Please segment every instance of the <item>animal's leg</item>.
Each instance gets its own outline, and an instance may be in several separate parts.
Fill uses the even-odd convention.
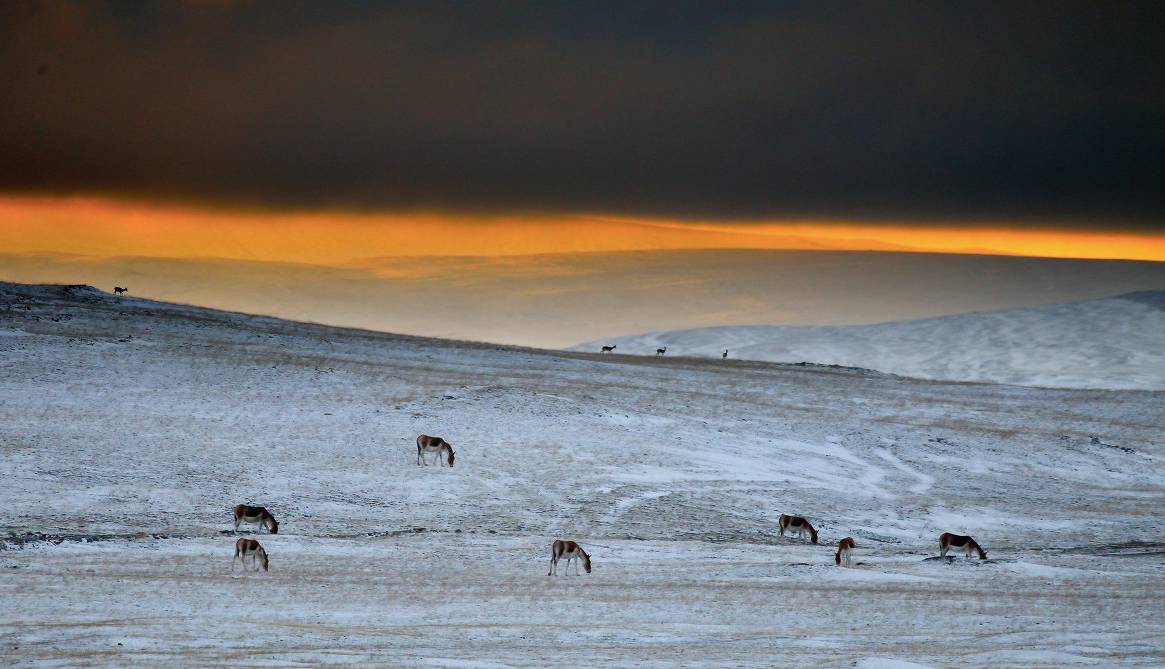
[[[553,575],[555,562],[553,557],[551,557],[550,560],[550,567],[548,572],[548,576],[549,576]]]

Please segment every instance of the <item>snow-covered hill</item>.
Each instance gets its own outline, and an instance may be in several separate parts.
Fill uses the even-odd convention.
[[[1140,291],[1105,299],[860,326],[741,326],[700,328],[612,338],[578,345],[572,350],[593,351],[606,344],[616,344],[618,353],[654,355],[658,348],[667,347],[667,355],[721,357],[726,348],[731,358],[780,362],[800,362],[861,367],[917,378],[989,382],[1052,387],[1118,389],[1165,389],[1165,291]]]
[[[1,284],[0,291],[0,662],[9,666],[321,666],[543,667],[547,665],[668,667],[875,666],[1160,666],[1165,658],[1165,582],[1161,565],[1165,474],[1161,392],[1063,390],[922,381],[857,370],[687,358],[663,359],[532,350],[332,328],[112,296],[89,288]],[[272,554],[269,574],[231,574],[231,505],[264,504],[280,519],[280,534],[257,536]],[[590,575],[546,577],[552,539],[577,538],[595,559]],[[974,534],[992,559],[932,561],[940,531]],[[456,468],[417,467],[414,439],[421,432],[445,436],[457,449]],[[776,518],[781,512],[805,515],[821,530],[821,545],[777,537]],[[853,569],[835,568],[832,545],[847,535],[859,543]]]

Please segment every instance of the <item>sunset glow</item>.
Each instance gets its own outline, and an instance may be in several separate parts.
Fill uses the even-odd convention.
[[[371,213],[331,210],[288,212],[215,209],[96,198],[0,197],[0,248],[6,253],[74,254],[91,256],[216,257],[233,259],[339,265],[381,256],[513,255],[630,250],[721,248],[913,251],[1165,261],[1165,235],[1067,230],[1009,230],[997,224],[957,228],[921,225],[877,225],[841,222],[774,221],[758,223],[703,222],[696,223],[657,219],[612,218],[596,215],[474,215],[429,212]]]

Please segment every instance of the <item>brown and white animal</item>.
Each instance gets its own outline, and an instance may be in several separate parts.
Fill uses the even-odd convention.
[[[581,560],[587,574],[591,572],[591,567],[590,556],[574,541],[555,540],[552,545],[549,576],[556,575],[556,569],[558,561],[563,558],[567,559],[565,567],[569,574],[569,566],[572,560]],[[576,575],[579,575],[578,566],[576,561]]]
[[[114,290],[115,294],[119,294],[123,293],[128,292],[128,288],[123,287],[115,286]]]
[[[244,522],[260,524],[260,528],[266,528],[270,534],[278,534],[278,523],[274,517],[265,507],[259,506],[250,506],[241,504],[234,507],[233,512],[235,530],[237,533],[240,523]]]
[[[980,560],[987,560],[987,554],[971,536],[953,534],[948,532],[944,532],[939,536],[940,546],[940,555],[945,557],[948,551],[953,548],[962,550],[967,558],[970,558],[973,551],[977,551]]]
[[[617,345],[604,345],[601,349],[601,353],[608,353],[612,352],[616,347],[617,349]]]
[[[656,352],[656,356],[662,356],[666,353],[667,347],[663,347],[661,348],[657,348]]]
[[[814,545],[818,543],[818,533],[808,521],[804,517],[782,514],[779,519],[779,524],[780,534],[783,538],[787,530],[803,539],[808,532]]]
[[[856,546],[855,540],[849,536],[839,541],[837,553],[835,555],[835,565],[849,567],[851,560],[851,555],[853,550]]]
[[[443,457],[450,467],[454,467],[455,454],[450,444],[440,437],[435,437],[422,434],[418,436],[416,441],[417,445],[417,462],[418,466],[428,466],[424,454],[431,453],[436,453],[439,463]],[[440,466],[444,466],[443,462]]]
[[[258,563],[261,559],[262,571],[268,571],[269,567],[269,559],[265,550],[257,540],[246,538],[239,538],[236,542],[235,549],[235,553],[231,563],[231,571],[233,572],[236,558],[242,565],[245,572],[247,569],[246,558],[250,557],[255,571],[259,571]]]

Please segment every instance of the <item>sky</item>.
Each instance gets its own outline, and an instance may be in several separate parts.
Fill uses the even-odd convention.
[[[0,256],[202,258],[347,267],[375,258],[493,256],[689,249],[772,249],[931,252],[1165,261],[1165,6],[1153,2],[1065,3],[602,2],[536,3],[166,1],[129,2],[16,1],[0,4],[0,156]],[[14,261],[0,260],[0,279],[14,277]]]

